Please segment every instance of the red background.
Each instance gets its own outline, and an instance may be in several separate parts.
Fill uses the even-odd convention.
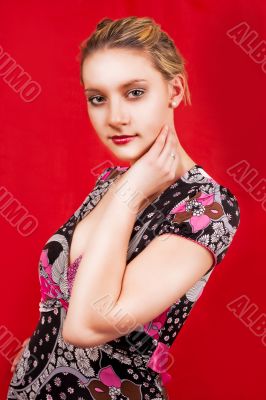
[[[100,164],[101,171],[110,162],[121,165],[99,142],[87,116],[85,99],[79,81],[79,67],[76,59],[80,42],[88,36],[102,17],[119,18],[132,15],[153,17],[174,40],[186,60],[193,107],[180,106],[176,111],[176,126],[181,143],[191,157],[224,186],[228,186],[238,199],[241,211],[240,227],[225,258],[212,275],[204,291],[171,349],[175,361],[170,370],[173,380],[167,385],[170,399],[187,400],[252,400],[266,399],[265,362],[266,347],[260,336],[256,335],[227,308],[228,303],[243,295],[257,306],[257,316],[265,312],[265,272],[264,249],[265,231],[264,227],[266,207],[252,197],[239,181],[228,173],[227,169],[244,159],[257,173],[257,178],[265,179],[265,86],[266,75],[260,64],[255,62],[225,33],[244,20],[258,35],[258,40],[266,40],[264,1],[255,0],[229,1],[194,0],[180,1],[108,1],[94,2],[82,0],[50,2],[20,1],[0,2],[0,45],[41,87],[41,94],[33,102],[25,102],[0,76],[1,148],[1,184],[38,220],[38,226],[30,236],[23,236],[4,217],[0,218],[1,242],[1,270],[0,291],[1,313],[0,326],[5,327],[21,342],[33,332],[39,317],[38,305],[40,298],[38,275],[38,262],[41,250],[48,238],[78,207],[94,185],[96,178],[91,171]],[[0,365],[1,399],[5,399],[7,387],[11,378],[10,363],[0,350]]]

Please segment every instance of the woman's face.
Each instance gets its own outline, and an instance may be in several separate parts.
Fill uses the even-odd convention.
[[[142,52],[137,50],[117,49],[107,49],[97,51],[85,59],[82,72],[88,112],[91,123],[102,143],[119,159],[133,163],[148,151],[165,123],[173,126],[173,110],[170,105],[171,97],[171,86],[164,81],[159,71],[154,68],[147,56]],[[122,145],[115,144],[111,138],[114,135],[134,135],[138,135],[131,141]],[[140,80],[131,83],[134,80]]]

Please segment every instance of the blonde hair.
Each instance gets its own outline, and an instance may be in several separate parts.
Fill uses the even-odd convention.
[[[82,74],[82,67],[85,59],[95,51],[99,49],[119,48],[136,49],[142,50],[149,56],[153,66],[159,71],[167,82],[171,80],[178,74],[182,75],[184,88],[184,93],[183,100],[185,104],[191,105],[191,98],[189,89],[187,72],[185,68],[185,60],[175,45],[173,41],[152,18],[131,16],[129,17],[113,20],[109,18],[105,18],[98,23],[95,31],[81,43],[79,59],[80,65],[80,83],[84,86]]]

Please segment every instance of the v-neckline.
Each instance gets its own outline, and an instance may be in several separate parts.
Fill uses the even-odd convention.
[[[84,209],[88,204],[88,200],[96,190],[99,190],[97,185],[88,195],[85,199],[79,211],[77,216],[75,216],[75,220],[70,239],[68,247],[68,268],[72,267],[78,259],[82,258],[83,255],[81,254],[70,264],[70,250],[75,230],[79,222],[85,218],[98,204],[112,183],[120,176],[127,171],[130,167],[115,166],[112,171],[118,171],[119,173],[112,178],[107,179],[103,182],[111,181],[106,188],[102,190],[100,194],[100,198],[96,205],[83,214]],[[202,166],[196,163],[188,170],[174,182],[170,185],[156,197],[156,198],[137,214],[136,219],[146,210],[146,208],[150,207],[169,191],[172,185],[175,185],[182,181],[185,176],[193,171],[197,168],[203,168]]]

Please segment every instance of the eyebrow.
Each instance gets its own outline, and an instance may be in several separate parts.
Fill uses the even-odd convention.
[[[120,85],[119,88],[125,88],[129,86],[134,83],[141,82],[147,82],[147,80],[145,79],[135,79],[131,80],[125,83]],[[87,88],[83,91],[86,93],[92,91],[97,91],[100,89],[94,88]]]

